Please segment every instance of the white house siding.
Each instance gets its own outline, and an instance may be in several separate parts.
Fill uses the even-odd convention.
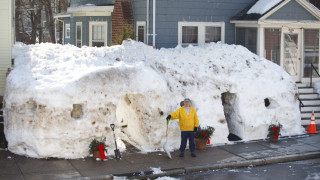
[[[13,40],[13,36],[12,38],[13,32],[13,18],[12,14],[13,8],[13,4],[14,0],[4,0],[6,1],[1,1],[0,12],[0,20],[1,24],[0,29],[0,95],[4,94],[5,87],[6,75],[7,70],[11,67],[11,48]]]

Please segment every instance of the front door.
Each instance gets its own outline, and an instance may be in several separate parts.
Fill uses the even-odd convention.
[[[295,81],[300,81],[301,79],[301,50],[300,33],[300,29],[295,29],[283,28],[282,31],[282,65],[285,70],[288,74],[292,76]]]

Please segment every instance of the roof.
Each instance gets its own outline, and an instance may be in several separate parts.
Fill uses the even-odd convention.
[[[310,0],[311,5],[312,4],[320,10],[320,1],[318,0]]]
[[[248,6],[240,12],[231,18],[230,20],[258,20],[263,16],[269,12],[283,2],[285,0],[256,0],[256,1]],[[262,13],[257,13],[257,12],[261,12]]]

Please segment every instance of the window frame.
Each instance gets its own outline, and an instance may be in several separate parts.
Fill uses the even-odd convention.
[[[106,21],[89,21],[89,46],[92,47],[92,29],[93,25],[105,25],[106,29],[105,30],[105,35],[104,46],[108,46],[107,41],[108,43],[108,22]]]
[[[253,26],[236,26],[235,29],[235,44],[238,45],[242,45],[240,44],[239,44],[237,40],[239,40],[236,38],[238,38],[237,34],[238,30],[236,29],[241,28],[243,28],[245,32],[245,37],[244,35],[245,41],[245,45],[243,45],[243,47],[247,48],[250,51],[255,54],[258,54],[259,52],[259,48],[260,44],[259,39],[259,27]],[[252,52],[248,47],[250,46],[245,46],[250,43],[248,38],[248,42],[246,38],[247,38],[249,34],[252,35],[252,33],[247,33],[248,31],[248,29],[255,29],[256,31],[256,42],[255,40],[256,45],[255,52]]]
[[[65,26],[65,38],[70,38],[71,33],[70,28],[70,23],[66,23]],[[68,35],[68,33],[69,33],[69,34]]]
[[[75,39],[75,44],[78,48],[77,43],[78,39],[77,38],[77,28],[80,24],[81,28],[81,32],[80,41],[81,44],[80,47],[82,47],[82,41],[83,29],[82,22],[76,22],[76,28],[75,29],[76,31],[75,36],[76,34]]]
[[[200,45],[209,44],[205,42],[206,34],[206,27],[220,27],[221,29],[221,33],[220,35],[221,43],[225,43],[225,22],[178,22],[178,44],[183,46],[192,45]],[[197,26],[198,28],[198,43],[182,43],[182,27],[184,27],[185,26]]]
[[[220,28],[220,41],[217,42],[221,42],[222,41],[221,37],[222,39],[221,34],[222,34],[221,30],[222,32],[222,27],[217,26],[205,26],[204,29],[205,30],[204,34],[205,32],[204,37],[205,38],[204,41],[206,44],[212,43],[210,42],[207,43],[206,40],[207,31],[207,27],[209,28],[212,27],[216,28]]]
[[[138,34],[139,26],[144,26],[144,42],[143,43],[147,44],[146,39],[146,35],[147,37],[146,32],[146,21],[137,21],[136,24],[136,41],[138,41],[139,37],[139,32]]]

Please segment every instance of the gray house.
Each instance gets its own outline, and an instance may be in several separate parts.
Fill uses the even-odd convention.
[[[158,48],[170,48],[178,46],[201,45],[212,42],[243,45],[256,54],[263,56],[283,67],[297,81],[308,81],[310,64],[311,61],[319,70],[319,44],[320,10],[307,0],[201,0],[81,0],[71,0],[71,6],[66,13],[55,16],[64,22],[64,44],[70,43],[79,46],[104,46],[109,45],[116,35],[120,32],[123,22],[133,25],[135,32],[135,39]]]

